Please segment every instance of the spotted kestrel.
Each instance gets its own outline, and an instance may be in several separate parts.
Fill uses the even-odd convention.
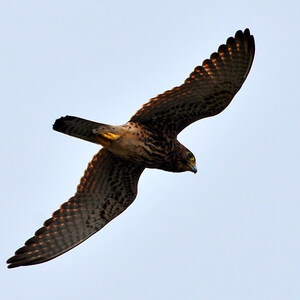
[[[239,31],[214,53],[192,72],[183,84],[153,98],[140,109],[125,125],[115,126],[98,123],[71,116],[63,117],[57,120],[53,126],[54,130],[101,145],[104,147],[97,153],[89,164],[77,188],[76,194],[54,212],[51,218],[45,221],[43,226],[35,232],[34,236],[25,242],[24,246],[15,252],[14,256],[7,260],[8,268],[42,263],[57,257],[81,243],[99,230],[121,213],[133,202],[137,194],[137,186],[139,178],[145,168],[155,168],[173,172],[197,171],[195,158],[191,151],[181,144],[177,139],[177,135],[186,127],[197,120],[219,114],[227,107],[244,82],[250,70],[253,61],[255,49],[254,39],[247,28],[244,32]]]

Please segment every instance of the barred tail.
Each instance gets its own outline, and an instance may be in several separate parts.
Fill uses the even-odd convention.
[[[115,127],[108,125],[91,121],[73,116],[66,116],[60,118],[56,120],[53,126],[54,130],[65,134],[85,140],[93,143],[100,144],[106,147],[109,145],[111,139],[112,139],[110,134],[115,128]]]

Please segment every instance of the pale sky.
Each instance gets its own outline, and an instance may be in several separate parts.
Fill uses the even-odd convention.
[[[0,181],[2,214],[0,229],[2,239],[0,255],[0,299],[150,299],[256,299],[300,299],[300,210],[299,187],[300,176],[299,83],[299,4],[295,1],[139,1],[1,1],[0,18],[0,88],[1,118]],[[194,123],[179,135],[179,140],[194,153],[197,159],[198,173],[176,174],[147,169],[140,178],[138,198],[125,212],[84,243],[63,255],[44,264],[8,270],[5,263],[61,204],[73,195],[86,167],[99,146],[52,131],[54,120],[68,114],[110,124],[123,124],[150,98],[181,83],[205,59],[238,30],[248,27],[256,38],[256,54],[251,71],[245,83],[230,105],[221,115]]]

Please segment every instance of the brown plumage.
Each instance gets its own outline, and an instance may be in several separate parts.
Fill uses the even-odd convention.
[[[234,38],[229,38],[226,44],[219,47],[218,52],[214,53],[192,72],[190,76],[182,85],[151,99],[124,125],[115,126],[94,122],[71,116],[67,116],[56,120],[53,129],[60,132],[104,146],[93,158],[78,185],[76,194],[60,207],[44,225],[7,262],[10,268],[41,263],[52,259],[76,246],[95,233],[127,208],[134,200],[137,194],[137,183],[144,168],[156,168],[174,172],[197,171],[195,157],[188,149],[178,142],[177,135],[187,126],[200,119],[218,114],[227,107],[244,82],[250,70],[254,56],[254,39],[247,28],[244,32],[238,31]]]

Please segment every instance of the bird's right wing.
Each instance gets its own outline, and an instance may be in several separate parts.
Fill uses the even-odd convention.
[[[89,164],[87,169],[78,186],[76,194],[65,203],[61,205],[60,209],[54,212],[51,218],[44,222],[44,226],[37,230],[34,236],[25,242],[25,246],[16,251],[14,256],[7,260],[8,268],[42,263],[52,259],[62,254],[76,246],[88,238],[125,210],[134,200],[137,194],[137,184],[140,176],[144,168],[119,158],[105,149],[101,149],[94,157]]]
[[[217,52],[213,53],[209,59],[204,60],[202,66],[196,67],[183,84],[159,95],[142,106],[130,120],[157,130],[163,130],[176,135],[189,125],[198,120],[215,115],[223,111],[229,104],[244,82],[250,70],[253,61],[255,49],[254,39],[247,28],[244,32],[238,30],[235,36],[228,39],[226,45],[221,45]]]

